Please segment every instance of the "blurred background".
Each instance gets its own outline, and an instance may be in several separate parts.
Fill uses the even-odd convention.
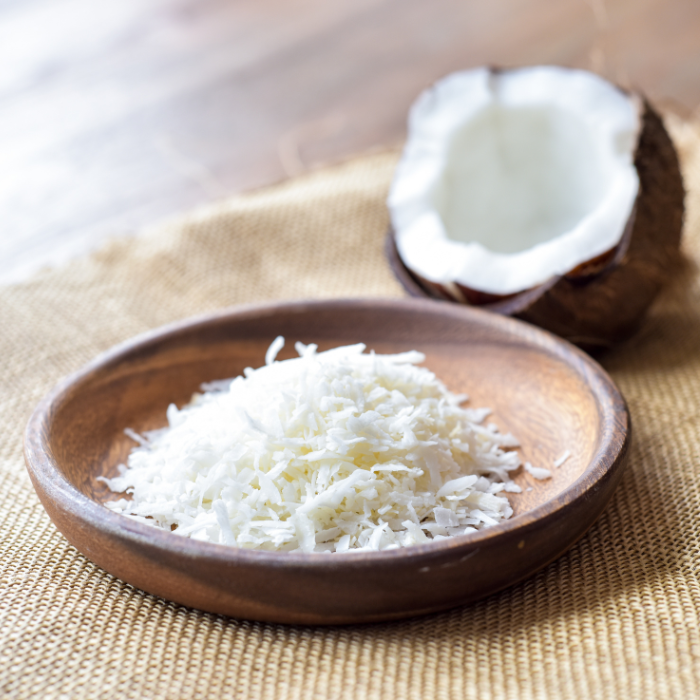
[[[700,0],[338,0],[0,0],[0,284],[23,279],[44,265],[59,263],[96,245],[107,236],[123,234],[213,200],[267,184],[374,149],[401,145],[408,107],[422,89],[450,71],[485,64],[512,66],[547,63],[591,69],[624,86],[640,90],[661,108],[691,119],[700,104]]]

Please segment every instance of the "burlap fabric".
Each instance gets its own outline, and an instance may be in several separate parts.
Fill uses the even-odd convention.
[[[402,293],[384,263],[382,246],[388,218],[383,204],[396,155],[389,153],[370,156],[207,209],[130,239],[113,242],[98,253],[23,284],[0,289],[0,475],[0,697],[5,698],[390,698],[684,698],[700,696],[700,531],[700,289],[694,272],[676,283],[654,307],[640,334],[602,359],[628,399],[636,430],[630,464],[611,504],[587,536],[568,553],[533,578],[477,604],[432,616],[397,623],[339,628],[300,628],[243,622],[193,610],[150,596],[105,573],[72,548],[53,527],[34,493],[22,461],[21,433],[34,405],[57,380],[117,342],[163,323],[233,304],[287,298],[346,296],[398,296]],[[671,126],[683,160],[689,194],[685,246],[690,258],[700,258],[700,128],[675,120]]]

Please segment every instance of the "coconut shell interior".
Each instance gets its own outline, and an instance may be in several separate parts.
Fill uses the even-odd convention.
[[[665,281],[680,263],[680,245],[684,208],[684,190],[677,154],[661,119],[648,102],[644,101],[641,130],[634,163],[640,179],[639,193],[620,243],[612,250],[585,263],[566,275],[554,278],[535,288],[506,297],[499,297],[456,285],[439,285],[419,277],[406,268],[399,257],[392,230],[388,234],[386,250],[392,270],[409,294],[469,304],[497,313],[516,317],[544,328],[589,350],[606,347],[628,337],[636,330],[644,314]]]

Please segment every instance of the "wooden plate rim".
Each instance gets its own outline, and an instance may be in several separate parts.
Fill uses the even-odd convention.
[[[579,349],[545,331],[520,321],[469,307],[415,299],[333,299],[239,306],[173,323],[139,335],[110,349],[58,383],[37,406],[30,418],[24,436],[25,463],[31,477],[58,506],[86,525],[116,537],[181,555],[230,563],[241,562],[275,568],[288,566],[327,569],[333,567],[361,568],[408,559],[418,560],[449,552],[485,547],[493,540],[516,532],[523,535],[556,519],[561,510],[590,495],[624,460],[630,443],[631,423],[626,402],[613,381],[601,366]],[[474,322],[498,327],[570,366],[583,378],[599,400],[603,430],[599,448],[582,474],[558,495],[533,509],[499,524],[471,534],[401,549],[328,556],[322,553],[272,552],[233,548],[220,544],[197,541],[148,526],[111,511],[82,493],[63,475],[46,440],[52,416],[65,400],[96,372],[120,363],[131,353],[145,346],[177,337],[180,333],[226,320],[234,321],[285,313],[302,313],[330,306],[364,307],[369,311],[377,308],[411,310],[449,315],[459,322]]]

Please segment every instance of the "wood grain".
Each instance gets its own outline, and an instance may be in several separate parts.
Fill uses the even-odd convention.
[[[381,300],[283,304],[228,312],[184,323],[143,336],[110,352],[59,385],[36,409],[25,435],[26,464],[38,495],[57,527],[80,551],[109,572],[142,589],[189,606],[243,618],[289,623],[332,624],[393,619],[442,609],[478,599],[529,576],[565,551],[589,528],[604,507],[620,477],[629,443],[630,427],[626,404],[608,376],[593,360],[569,344],[522,322],[455,305],[415,300]],[[133,521],[99,505],[115,497],[95,478],[113,474],[134,444],[122,432],[127,427],[140,431],[163,426],[168,404],[185,404],[203,381],[238,375],[245,367],[262,365],[266,347],[280,333],[291,341],[316,342],[323,348],[361,341],[379,352],[395,352],[415,348],[426,354],[426,363],[453,391],[469,393],[472,406],[490,406],[495,423],[519,437],[523,459],[552,470],[552,478],[541,482],[522,472],[517,477],[524,493],[509,495],[516,516],[502,524],[470,535],[399,550],[343,555],[260,552],[195,541]],[[572,456],[558,469],[552,465],[567,450]]]
[[[96,244],[106,236],[130,232],[159,218],[365,150],[402,141],[408,105],[424,87],[451,70],[483,64],[512,65],[551,63],[592,68],[620,83],[638,88],[656,102],[672,103],[688,114],[700,103],[700,4],[695,0],[501,0],[487,3],[474,0],[165,0],[104,0],[5,0],[0,7],[0,281],[17,280],[47,261],[56,262]]]

